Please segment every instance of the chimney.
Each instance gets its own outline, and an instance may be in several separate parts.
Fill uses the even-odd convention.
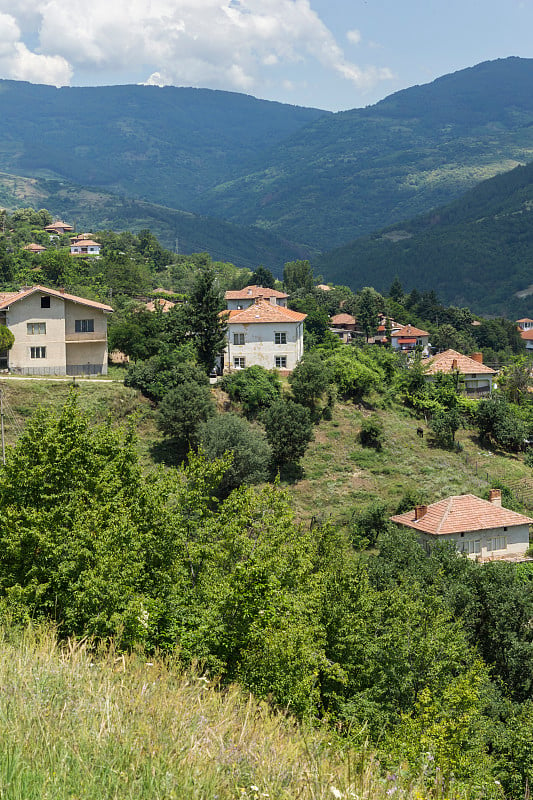
[[[65,294],[65,288],[60,286],[59,291],[61,294]]]
[[[458,370],[458,363],[456,358],[454,358],[452,362],[452,370]]]
[[[263,299],[263,295],[261,294],[256,297],[254,301],[256,305],[262,303]]]
[[[415,521],[422,519],[426,514],[427,512],[427,505],[418,505],[416,506],[415,507]]]
[[[496,506],[501,507],[502,502],[501,501],[501,491],[498,489],[491,489],[489,493],[489,502]]]
[[[482,352],[475,352],[470,355],[470,358],[480,364],[483,364],[483,356]]]

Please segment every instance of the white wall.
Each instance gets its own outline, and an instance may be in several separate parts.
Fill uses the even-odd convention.
[[[431,546],[438,542],[453,542],[460,553],[463,548],[471,559],[479,558],[483,560],[492,558],[497,559],[505,556],[523,556],[529,546],[529,524],[514,526],[508,526],[506,530],[502,528],[491,529],[480,531],[465,532],[463,537],[460,533],[454,534],[440,535],[420,534],[422,544]],[[506,539],[507,545],[506,549],[489,549],[489,540],[493,541],[496,537]],[[475,542],[479,542],[479,552],[476,552]]]
[[[288,371],[293,370],[303,354],[303,323],[285,322],[283,323],[260,323],[242,324],[232,323],[228,324],[228,343],[224,356],[225,371],[230,371],[234,369],[234,357],[245,357],[245,366],[260,365],[267,369],[276,369],[275,356],[286,356],[288,365],[284,368]],[[286,333],[286,344],[275,344],[275,332]],[[240,345],[234,345],[234,334],[244,334],[246,344]]]

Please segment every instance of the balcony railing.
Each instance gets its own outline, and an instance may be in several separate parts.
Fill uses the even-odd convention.
[[[105,342],[107,338],[106,333],[95,331],[96,332],[70,333],[66,333],[65,337],[65,341],[67,344],[74,343],[101,342]]]

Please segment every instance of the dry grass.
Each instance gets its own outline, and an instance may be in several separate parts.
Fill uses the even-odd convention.
[[[119,656],[112,650],[94,657],[82,642],[71,642],[61,649],[50,632],[29,630],[15,642],[4,635],[0,652],[0,740],[0,797],[25,800],[99,800],[103,798],[175,800],[257,800],[268,797],[277,800],[331,800],[338,797],[383,800],[388,797],[412,799],[443,796],[438,788],[422,790],[416,782],[409,786],[399,777],[383,776],[371,753],[343,747],[332,735],[300,726],[233,686],[223,691],[197,673],[182,674],[171,662],[148,661],[138,656]]]

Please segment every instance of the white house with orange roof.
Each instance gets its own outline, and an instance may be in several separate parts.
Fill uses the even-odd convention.
[[[230,308],[225,312],[228,328],[226,349],[224,355],[224,371],[229,372],[255,365],[259,365],[267,369],[276,369],[285,374],[293,370],[303,354],[303,322],[307,315],[287,308],[275,301],[282,298],[272,295],[267,298],[260,295],[244,308]],[[235,299],[229,297],[228,304]]]
[[[529,546],[529,532],[533,519],[521,514],[502,507],[500,490],[494,489],[490,491],[489,502],[470,494],[449,497],[429,505],[420,505],[405,513],[392,516],[391,521],[417,532],[421,542],[428,552],[436,542],[448,542],[454,544],[458,552],[466,554],[469,558],[481,561],[502,560],[519,561],[524,559]]]
[[[489,394],[492,390],[493,379],[496,374],[495,370],[483,364],[483,353],[474,353],[470,356],[466,356],[453,349],[449,349],[432,357],[427,361],[425,370],[427,378],[431,381],[438,373],[451,374],[455,373],[461,376],[464,381],[465,392],[469,394]]]
[[[520,332],[521,337],[525,344],[527,350],[533,350],[533,320],[529,318],[522,318],[516,322],[518,328]]]
[[[21,248],[25,251],[38,255],[46,251],[45,247],[39,244],[35,243],[30,243]]]
[[[101,244],[91,239],[83,238],[84,237],[71,240],[70,251],[71,255],[91,255],[96,256],[100,254],[101,248]]]
[[[0,293],[0,325],[4,325],[14,334],[15,342],[10,351],[0,354],[0,367],[14,373],[31,375],[50,374],[58,375],[107,374],[107,317],[113,310],[110,306],[66,293],[62,290],[56,290],[37,285],[17,292]]]
[[[413,350],[417,347],[427,350],[429,339],[429,333],[412,325],[408,324],[407,325],[393,329],[391,333],[391,347],[396,350],[409,351]]]
[[[239,290],[228,290],[225,294],[225,298],[228,310],[235,310],[247,308],[259,298],[267,301],[274,305],[286,307],[288,295],[286,293],[273,289],[256,285],[251,285]]]

